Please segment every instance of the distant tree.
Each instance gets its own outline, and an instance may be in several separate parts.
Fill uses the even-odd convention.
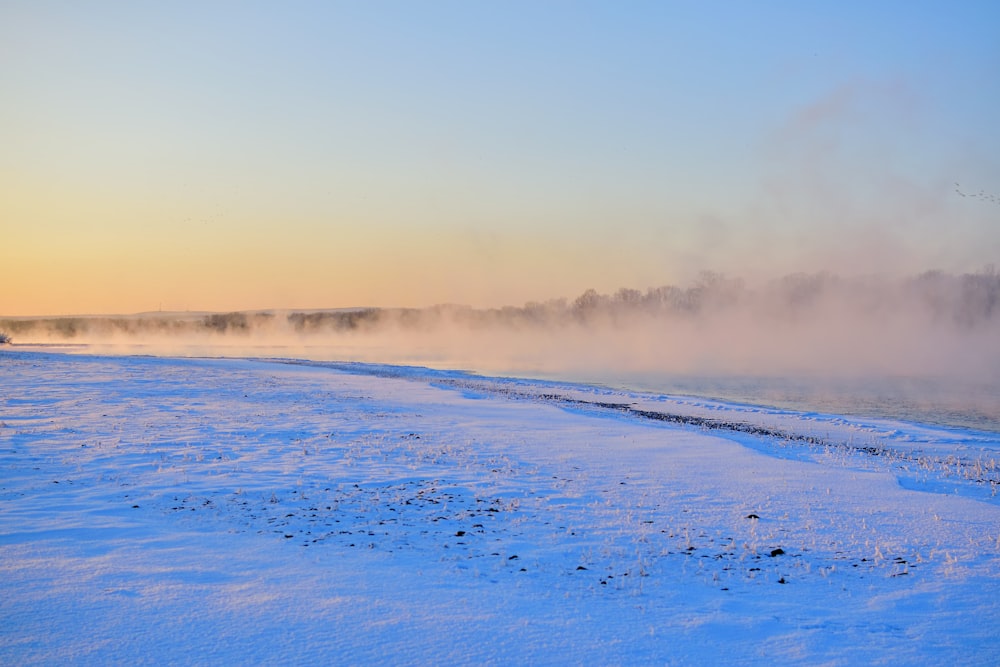
[[[642,293],[635,289],[627,288],[623,287],[618,290],[614,297],[614,300],[617,304],[628,307],[636,307],[642,302]]]
[[[960,300],[957,306],[957,318],[960,323],[967,325],[974,325],[991,319],[1000,308],[1000,276],[993,265],[989,265],[980,272],[962,275]]]
[[[604,297],[591,288],[587,290],[574,301],[573,308],[577,313],[584,313],[596,310],[601,306],[605,299]]]
[[[10,344],[12,341],[11,337],[7,334],[3,332],[0,332],[0,345]]]
[[[224,333],[230,330],[235,331],[246,331],[249,327],[248,320],[246,314],[239,312],[231,312],[233,313],[213,314],[204,317],[201,323],[203,327],[214,330],[220,333]]]

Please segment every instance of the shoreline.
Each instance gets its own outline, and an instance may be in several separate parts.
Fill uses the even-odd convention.
[[[576,371],[561,373],[524,369],[509,372],[490,367],[478,368],[469,364],[416,357],[385,363],[373,360],[371,354],[336,356],[346,351],[341,347],[261,344],[226,347],[212,344],[165,348],[161,345],[114,345],[79,343],[13,344],[1,347],[13,351],[65,352],[103,356],[144,356],[185,359],[240,359],[378,369],[382,367],[410,369],[432,375],[454,373],[497,380],[521,380],[559,385],[605,388],[628,393],[660,395],[805,414],[815,413],[855,420],[899,421],[916,425],[975,431],[1000,436],[1000,380],[992,384],[977,382],[956,383],[954,378],[921,377],[847,376],[843,377],[801,374],[765,376],[707,374],[703,376],[688,375],[583,373]]]

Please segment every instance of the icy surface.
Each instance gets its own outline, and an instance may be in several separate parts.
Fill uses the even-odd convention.
[[[153,663],[693,664],[790,662],[812,664],[993,664],[1000,617],[1000,528],[996,434],[758,408],[693,399],[387,366],[86,356],[2,350],[0,373],[0,664],[130,664]]]

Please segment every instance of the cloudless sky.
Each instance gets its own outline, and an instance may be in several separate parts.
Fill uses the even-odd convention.
[[[370,306],[419,306],[448,302],[492,306],[631,287],[684,284],[705,269],[761,281],[796,271],[909,274],[931,269],[973,271],[1000,259],[1000,2],[897,2],[62,2],[1,0],[0,13],[0,315]]]

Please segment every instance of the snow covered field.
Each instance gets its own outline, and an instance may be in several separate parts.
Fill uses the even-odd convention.
[[[579,386],[360,364],[94,356],[0,349],[0,664],[775,664],[997,664],[1000,609],[1000,435],[990,433],[793,412]]]

